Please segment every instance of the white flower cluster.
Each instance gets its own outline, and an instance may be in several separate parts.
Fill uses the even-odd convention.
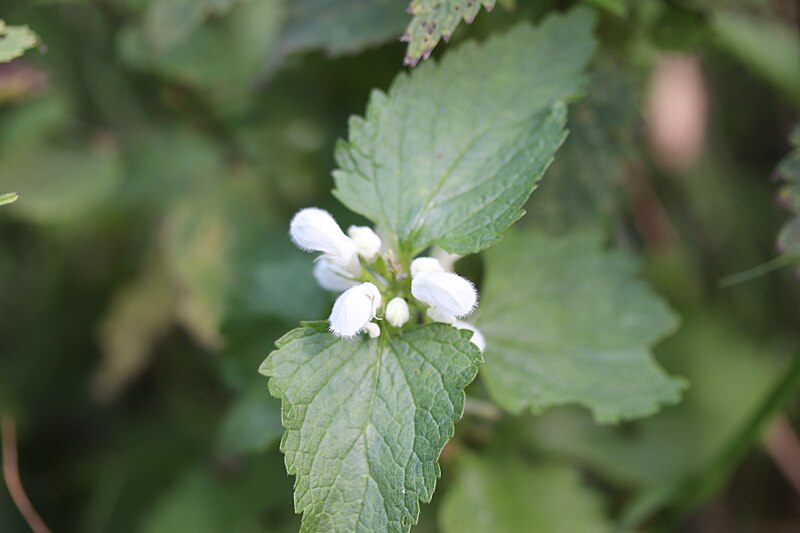
[[[371,228],[363,226],[351,226],[346,235],[328,212],[317,208],[307,208],[298,212],[291,221],[290,234],[294,243],[303,250],[321,252],[314,267],[314,275],[318,283],[326,290],[343,293],[336,300],[329,318],[330,331],[339,337],[352,338],[363,332],[374,338],[380,336],[381,328],[374,320],[383,318],[391,327],[400,328],[412,318],[412,312],[409,303],[403,296],[408,294],[408,274],[400,267],[389,267],[389,262],[381,256],[382,240]],[[426,308],[427,315],[432,321],[450,324],[459,329],[467,329],[473,332],[472,342],[483,351],[485,344],[484,338],[474,326],[459,320],[473,312],[477,304],[477,291],[471,282],[454,273],[446,271],[438,260],[430,257],[419,257],[410,263],[410,293],[413,298],[411,305],[419,309]],[[384,308],[384,296],[392,296]]]

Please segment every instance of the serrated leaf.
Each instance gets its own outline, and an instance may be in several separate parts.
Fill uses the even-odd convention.
[[[165,51],[170,49],[184,41],[211,15],[221,15],[229,11],[238,0],[154,0],[148,5],[144,20],[144,30],[147,41],[156,50]]]
[[[604,517],[598,496],[582,486],[578,474],[572,469],[556,466],[531,466],[517,459],[496,457],[481,457],[470,454],[459,457],[457,477],[445,495],[439,515],[439,522],[444,533],[514,533],[523,532],[562,533],[601,533],[611,529]]]
[[[0,63],[8,62],[24,54],[26,50],[34,47],[39,44],[39,37],[27,26],[9,26],[0,18]]]
[[[494,8],[495,0],[411,0],[408,10],[413,17],[406,30],[406,36],[409,42],[405,59],[405,63],[413,66],[421,59],[427,59],[435,46],[443,39],[448,41],[454,30],[462,20],[470,24],[477,15],[482,5],[488,12]]]
[[[0,195],[0,206],[7,205],[12,203],[16,201],[19,197],[19,193],[5,193]]]
[[[286,54],[298,51],[320,48],[332,55],[351,53],[399,36],[406,24],[407,16],[402,4],[394,0],[294,0],[287,7],[287,15],[280,42],[280,53]]]
[[[677,317],[644,284],[635,278],[635,263],[626,255],[603,251],[598,234],[577,234],[552,238],[531,231],[512,233],[487,254],[487,273],[477,325],[487,339],[486,360],[482,373],[489,391],[497,403],[515,414],[529,407],[538,412],[555,405],[576,403],[589,408],[598,422],[606,423],[653,414],[663,404],[677,402],[685,385],[682,380],[668,376],[652,357],[649,347],[677,327]]]
[[[433,244],[455,253],[474,253],[494,243],[507,228],[523,214],[522,206],[563,141],[566,112],[563,100],[575,95],[584,84],[583,69],[595,46],[592,31],[595,16],[589,9],[577,9],[566,15],[551,16],[537,29],[523,23],[507,34],[480,45],[468,43],[436,65],[427,63],[409,75],[400,75],[387,93],[373,92],[365,118],[351,118],[349,141],[337,145],[336,196],[349,208],[369,218],[397,239],[402,250],[414,254]]]
[[[469,333],[441,324],[422,326],[395,336],[383,335],[377,339],[342,340],[327,332],[327,323],[316,322],[291,331],[276,343],[278,347],[261,366],[260,373],[270,377],[270,392],[283,401],[283,421],[286,431],[281,443],[289,473],[295,475],[295,509],[304,514],[301,531],[408,531],[419,515],[419,501],[430,501],[440,472],[437,459],[463,411],[464,387],[474,379],[482,355],[468,340]]]

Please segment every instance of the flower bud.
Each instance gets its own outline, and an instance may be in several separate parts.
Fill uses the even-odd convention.
[[[318,251],[326,254],[326,258],[353,273],[357,272],[358,264],[356,243],[344,233],[334,219],[327,211],[316,208],[307,208],[299,211],[293,218],[290,224],[290,235],[294,243],[300,248],[306,251]]]
[[[340,337],[351,338],[358,334],[375,316],[381,302],[381,296],[379,290],[374,284],[367,282],[358,285],[347,290],[338,297],[333,307],[329,320],[331,332]]]
[[[387,305],[385,315],[387,322],[394,327],[402,327],[410,318],[409,308],[407,303],[402,297],[394,297]]]
[[[373,339],[379,337],[381,332],[379,325],[373,322],[369,322],[362,328],[362,332],[366,333],[369,337]]]
[[[431,272],[444,272],[444,269],[437,259],[430,257],[420,257],[413,260],[410,266],[411,276],[413,278],[422,273]]]
[[[369,262],[373,261],[381,251],[382,242],[379,236],[370,228],[366,226],[350,226],[348,230],[348,235],[355,243],[359,255]]]
[[[466,329],[472,331],[473,334],[470,340],[481,352],[484,352],[486,345],[485,338],[477,328],[473,325],[463,321],[456,321],[453,325],[458,329]]]
[[[456,317],[441,311],[433,307],[429,307],[426,313],[434,322],[443,323],[453,325],[456,321]]]
[[[313,274],[316,280],[321,287],[326,290],[340,293],[359,284],[359,282],[351,277],[350,273],[340,266],[329,260],[325,255],[317,260],[313,270]]]
[[[470,281],[453,273],[447,272],[422,272],[413,277],[411,289],[414,297],[440,311],[456,317],[463,317],[468,315],[476,308],[477,298],[477,292]]]

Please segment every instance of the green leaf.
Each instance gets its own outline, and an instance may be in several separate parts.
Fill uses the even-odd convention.
[[[468,340],[470,334],[442,324],[434,324],[409,330],[398,336],[387,336],[385,331],[378,339],[341,340],[327,332],[327,322],[309,323],[288,333],[276,343],[278,347],[261,366],[260,373],[270,377],[270,392],[283,401],[283,422],[286,428],[281,444],[289,473],[297,476],[295,488],[295,509],[304,513],[302,531],[408,531],[419,515],[419,500],[430,501],[440,472],[437,459],[463,411],[464,387],[474,379],[481,359],[480,352]]]
[[[570,468],[555,466],[531,466],[517,459],[497,457],[481,457],[469,454],[458,458],[458,478],[445,495],[439,515],[439,522],[444,533],[515,533],[523,531],[549,533],[599,533],[611,530],[604,517],[599,498],[581,484],[578,474]]]
[[[0,19],[0,63],[8,62],[24,54],[26,50],[34,47],[39,44],[39,37],[27,26],[7,26],[5,22]]]
[[[228,12],[238,0],[153,0],[149,5],[145,14],[144,25],[145,36],[148,42],[154,49],[162,51],[170,49],[183,42],[211,15],[219,16]]]
[[[402,4],[394,0],[293,0],[287,7],[287,16],[280,42],[280,53],[287,54],[298,51],[321,48],[331,55],[336,55],[354,52],[399,36],[406,24],[407,16]]]
[[[487,275],[477,324],[487,339],[486,360],[482,373],[491,396],[505,409],[517,414],[528,407],[538,412],[555,405],[578,403],[590,409],[598,422],[606,423],[649,415],[657,411],[660,404],[677,402],[685,385],[682,380],[670,377],[657,365],[649,350],[654,343],[677,328],[677,317],[646,286],[635,278],[635,262],[625,255],[604,251],[598,234],[576,234],[553,239],[534,232],[512,233],[487,254]]]
[[[495,0],[412,0],[409,6],[409,12],[413,17],[407,28],[405,36],[409,42],[405,60],[405,64],[415,66],[421,58],[427,59],[436,45],[443,39],[447,42],[455,29],[462,20],[471,25],[482,5],[488,12],[494,8]]]
[[[778,248],[784,255],[800,255],[800,126],[797,126],[790,139],[794,149],[778,166],[777,174],[783,182],[779,195],[780,202],[797,215],[785,224],[779,233],[777,242]]]
[[[351,118],[349,140],[336,146],[335,195],[349,208],[367,217],[397,238],[400,249],[413,254],[433,244],[455,253],[476,252],[498,241],[503,231],[524,214],[522,207],[565,137],[566,110],[562,100],[578,93],[584,82],[582,71],[595,46],[592,31],[595,15],[588,9],[577,9],[566,15],[552,16],[536,29],[525,24],[480,46],[469,42],[437,64],[427,63],[409,75],[400,75],[387,93],[373,92],[365,118]]]
[[[12,203],[16,201],[19,197],[19,193],[4,193],[0,195],[0,206],[7,205]]]

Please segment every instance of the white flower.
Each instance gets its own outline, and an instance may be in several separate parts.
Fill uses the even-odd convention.
[[[475,326],[466,322],[462,321],[457,321],[452,325],[459,329],[466,329],[474,332],[470,340],[481,352],[484,352],[486,345],[485,338]]]
[[[456,317],[450,314],[441,311],[433,307],[428,307],[426,314],[435,322],[443,323],[453,325],[456,321]]]
[[[359,272],[358,253],[356,243],[344,233],[334,219],[327,211],[316,208],[307,208],[299,211],[293,218],[290,224],[290,235],[294,243],[300,248],[307,251],[319,251],[325,254],[325,258],[355,274]]]
[[[355,242],[359,255],[369,262],[373,261],[381,251],[382,242],[379,236],[370,228],[366,226],[349,226],[348,231],[349,237]]]
[[[437,259],[430,257],[420,257],[413,260],[410,266],[411,277],[413,278],[422,273],[437,272],[444,272],[444,269]]]
[[[359,284],[359,281],[352,279],[351,274],[346,270],[340,266],[326,258],[326,255],[319,258],[314,266],[313,273],[316,280],[323,289],[334,292],[342,292]]]
[[[401,327],[409,320],[410,316],[408,304],[402,297],[395,297],[386,305],[385,318],[389,324],[395,327]]]
[[[445,313],[458,317],[468,316],[476,307],[477,299],[477,292],[470,281],[453,273],[447,272],[422,272],[413,277],[411,289],[414,297],[423,302]]]
[[[365,282],[349,289],[340,295],[335,302],[329,319],[331,332],[340,337],[351,338],[358,334],[375,316],[377,311],[381,304],[381,296],[377,287],[373,283]]]
[[[369,322],[362,328],[362,332],[367,333],[370,338],[376,338],[380,336],[380,327],[375,322]]]

